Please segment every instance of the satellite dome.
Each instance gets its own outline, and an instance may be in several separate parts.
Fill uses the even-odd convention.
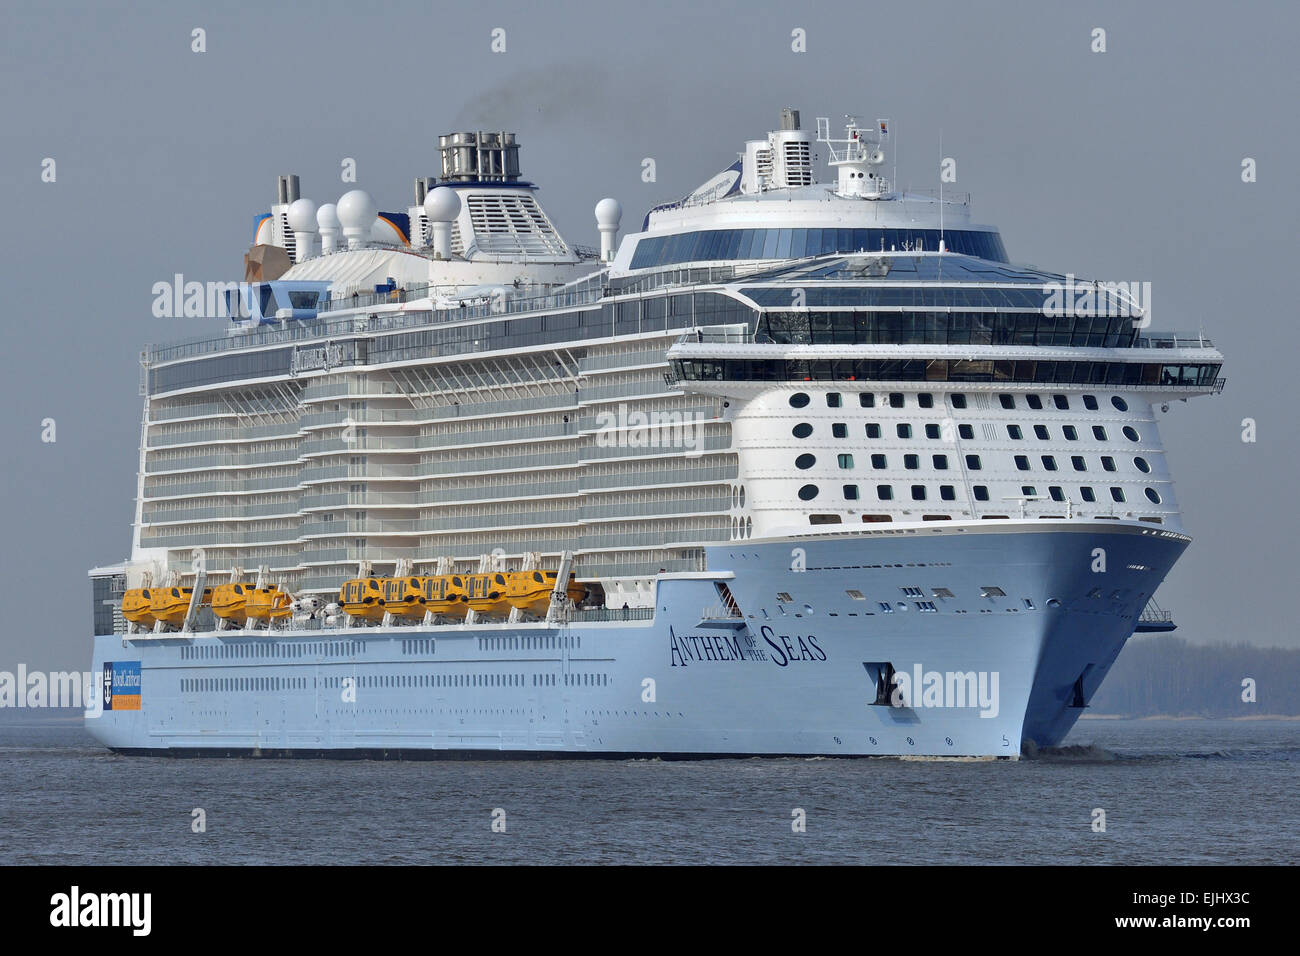
[[[358,189],[347,192],[339,200],[337,206],[337,216],[343,228],[360,230],[368,233],[378,212],[376,205],[367,192]]]
[[[615,198],[604,198],[595,206],[595,214],[598,226],[618,227],[622,214],[622,206]]]
[[[321,230],[333,229],[340,229],[341,225],[335,204],[331,203],[327,203],[320,206],[316,213],[316,220],[318,225]]]
[[[289,205],[286,215],[289,227],[294,232],[311,233],[317,231],[318,225],[317,217],[318,213],[315,203],[309,199],[300,198]]]
[[[461,201],[458,194],[452,188],[442,187],[437,187],[427,194],[424,203],[425,212],[431,222],[450,222],[456,219],[461,209]]]

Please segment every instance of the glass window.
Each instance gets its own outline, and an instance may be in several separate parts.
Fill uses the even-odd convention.
[[[843,485],[843,495],[846,500],[855,501],[859,499],[859,487],[856,485]]]
[[[847,438],[847,424],[843,423],[832,423],[832,436],[838,439]]]
[[[911,485],[911,496],[913,500],[926,500],[926,487],[923,485]]]
[[[842,407],[842,395],[837,392],[830,392],[826,394],[826,403],[828,407],[835,408]]]
[[[1095,494],[1092,488],[1087,486],[1082,486],[1080,489],[1080,494],[1084,502],[1096,502]]]
[[[929,393],[918,393],[918,405],[922,408],[933,408],[934,404],[933,394]]]
[[[1063,490],[1060,486],[1049,486],[1049,495],[1053,501],[1062,502],[1066,499]]]
[[[972,425],[964,423],[958,426],[959,437],[964,440],[973,440],[974,436]]]
[[[1116,466],[1113,457],[1107,456],[1102,456],[1101,459],[1102,465],[1104,470],[1110,472],[1116,471]]]
[[[1026,401],[1029,408],[1038,410],[1043,408],[1043,405],[1041,397],[1035,394],[1026,395]]]
[[[1033,486],[1022,486],[1021,490],[1022,496],[1032,497],[1037,495],[1036,488]]]
[[[889,393],[889,404],[891,408],[904,408],[904,395],[901,393]]]
[[[960,393],[955,393],[950,396],[951,404],[954,409],[963,409],[967,408],[967,399],[965,395]]]
[[[927,423],[924,427],[926,438],[938,440],[941,436],[941,431],[940,426],[936,423]]]
[[[966,467],[971,470],[981,470],[982,466],[981,459],[978,454],[969,454],[965,456]]]
[[[919,468],[919,455],[913,454],[904,454],[904,460],[905,468],[909,470],[915,470]]]
[[[881,436],[881,427],[879,423],[866,423],[866,436],[870,439],[879,439]]]
[[[1070,441],[1074,441],[1078,440],[1078,435],[1076,427],[1072,425],[1063,426],[1063,433],[1065,438]]]
[[[892,491],[892,486],[888,485],[877,485],[877,495],[880,500],[892,500],[893,496]]]
[[[945,455],[933,455],[933,467],[937,470],[948,470],[948,457]]]
[[[1072,467],[1077,471],[1087,471],[1086,464],[1084,457],[1075,455],[1071,457]]]
[[[875,406],[874,393],[865,393],[859,393],[859,402],[861,407],[866,408],[871,408]]]
[[[1034,431],[1037,439],[1047,441],[1050,437],[1049,432],[1046,426],[1042,425],[1034,425]]]
[[[955,488],[951,485],[940,485],[940,495],[942,500],[951,501],[955,500]]]
[[[1149,487],[1145,489],[1145,496],[1152,502],[1157,504],[1161,503],[1161,497],[1155,489]]]
[[[1111,400],[1114,407],[1121,412],[1127,412],[1129,407],[1126,401],[1121,396],[1115,395],[1117,396],[1112,396]]]
[[[1104,427],[1095,424],[1092,428],[1094,439],[1098,441],[1107,441],[1107,433]]]
[[[1126,438],[1132,442],[1137,442],[1140,440],[1138,432],[1131,426],[1123,426],[1123,433]]]
[[[1000,394],[999,398],[1002,408],[1007,409],[1015,409],[1015,404],[1014,397],[1009,394]]]
[[[989,501],[989,491],[987,486],[979,485],[975,485],[973,489],[975,499],[979,501]]]
[[[1060,394],[1055,394],[1053,397],[1053,401],[1056,408],[1062,410],[1068,410],[1070,407],[1067,396]]]
[[[797,423],[792,430],[792,434],[795,438],[804,439],[808,438],[813,433],[813,426],[809,423]]]
[[[1025,471],[1029,470],[1030,466],[1027,456],[1021,455],[1016,455],[1014,459],[1015,460],[1015,464],[1018,470]]]
[[[1082,397],[1085,408],[1089,410],[1098,410],[1098,403],[1096,398],[1094,395],[1086,394],[1082,396]]]
[[[1048,456],[1042,456],[1042,463],[1045,469],[1049,471],[1057,471],[1057,464],[1054,456],[1046,455]]]
[[[813,467],[816,462],[816,456],[806,453],[798,456],[795,461],[796,467],[801,470],[807,470]]]
[[[807,393],[798,392],[791,395],[789,399],[789,404],[795,408],[802,408],[807,406],[810,401],[810,397]]]
[[[911,425],[906,423],[899,423],[896,427],[896,433],[899,438],[912,438],[912,432]]]
[[[1143,473],[1150,473],[1151,468],[1148,462],[1143,457],[1134,457],[1134,465]]]
[[[1125,502],[1125,495],[1123,489],[1119,487],[1110,487],[1110,493],[1114,502]]]
[[[1008,437],[1013,440],[1023,440],[1023,435],[1020,425],[1011,424],[1007,426]]]
[[[837,457],[839,467],[842,469],[849,469],[853,468],[853,454],[839,454]]]
[[[808,484],[801,487],[798,493],[800,500],[809,501],[817,497],[819,491],[818,486],[812,484]]]

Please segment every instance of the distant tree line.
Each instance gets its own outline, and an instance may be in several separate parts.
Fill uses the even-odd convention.
[[[1300,649],[1263,647],[1242,643],[1191,644],[1182,638],[1168,634],[1131,639],[1089,704],[1092,713],[1132,716],[1164,715],[1226,717],[1261,715],[1300,715]],[[1243,701],[1247,679],[1253,681],[1254,702]]]

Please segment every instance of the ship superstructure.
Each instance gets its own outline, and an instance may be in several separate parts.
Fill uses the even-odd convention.
[[[733,753],[1016,755],[1022,742],[1059,743],[1135,628],[1169,626],[1142,613],[1187,541],[1154,414],[1164,402],[1219,391],[1222,357],[1207,340],[1151,332],[1141,289],[1011,264],[996,228],[974,222],[966,196],[898,193],[885,178],[888,121],[833,137],[825,119],[813,134],[788,109],[778,129],[686,198],[656,207],[619,244],[620,204],[606,198],[596,208],[599,251],[571,245],[558,234],[521,175],[512,133],[462,133],[441,137],[442,176],[420,180],[406,214],[381,213],[360,189],[320,208],[299,196],[296,177],[282,177],[277,205],[257,220],[251,261],[265,270],[238,294],[245,309],[223,334],[146,349],[140,483],[132,555],[119,567],[95,571],[97,672],[138,680],[140,711],[92,706],[88,726],[122,751],[713,755]],[[285,594],[282,610],[230,627],[213,611],[238,585]],[[121,617],[122,593],[176,588],[171,622]],[[474,575],[502,592],[475,598],[482,613],[445,614],[452,578]],[[550,606],[532,590],[511,605],[506,591],[532,573],[555,584]],[[400,615],[364,611],[365,594],[403,602]],[[836,180],[816,183],[814,156],[825,149]],[[425,592],[444,612],[417,613]]]

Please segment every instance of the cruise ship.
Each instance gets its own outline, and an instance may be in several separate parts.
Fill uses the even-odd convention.
[[[745,144],[725,170],[626,229],[616,199],[598,201],[591,249],[560,235],[521,172],[517,137],[501,130],[440,136],[440,176],[416,178],[413,205],[386,212],[361,188],[319,205],[301,196],[298,176],[280,176],[274,205],[254,217],[243,282],[157,290],[163,308],[210,318],[210,334],[143,350],[138,491],[129,557],[91,571],[94,645],[86,728],[109,748],[124,754],[413,758],[832,756],[1007,758],[1063,741],[1134,631],[1173,629],[1152,596],[1189,543],[1157,421],[1172,401],[1220,392],[1222,356],[1207,339],[1155,332],[1142,284],[1094,281],[1012,262],[997,228],[978,222],[965,195],[898,190],[891,181],[889,121],[804,124],[787,108],[776,130]]]

